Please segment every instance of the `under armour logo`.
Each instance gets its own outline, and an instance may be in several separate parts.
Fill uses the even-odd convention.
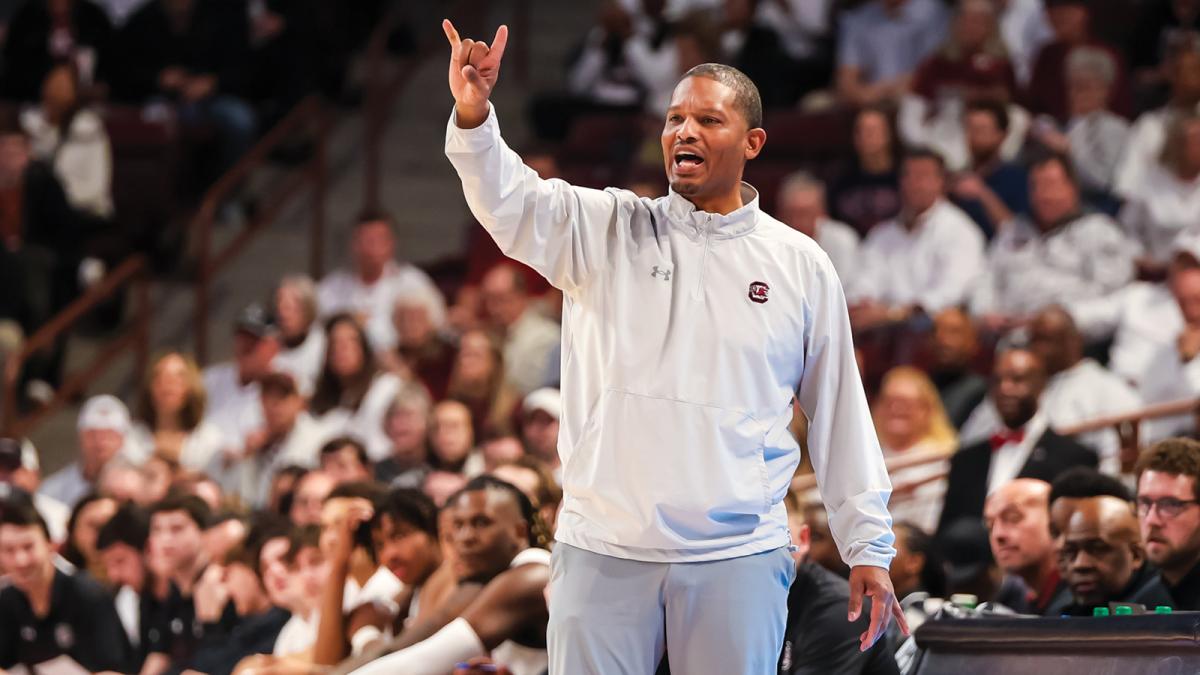
[[[670,281],[672,271],[669,269],[663,270],[656,265],[651,269],[653,270],[651,274],[652,277],[661,277],[665,281]]]

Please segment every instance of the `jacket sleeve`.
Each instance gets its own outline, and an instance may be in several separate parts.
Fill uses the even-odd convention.
[[[486,122],[474,129],[460,129],[453,113],[448,124],[445,151],[461,180],[467,203],[472,213],[488,232],[505,255],[526,264],[541,274],[555,287],[568,292],[582,287],[596,271],[606,267],[610,240],[618,236],[621,221],[628,223],[628,213],[624,213],[616,191],[604,191],[575,187],[559,179],[543,180],[506,145],[501,137],[494,107],[490,107]]]
[[[888,568],[895,554],[892,521],[887,508],[891,487],[856,364],[846,304],[841,287],[827,260],[822,259],[813,273],[814,290],[805,340],[804,367],[797,397],[809,420],[808,447],[818,486],[828,514],[831,532],[843,559],[850,566],[867,565]]]

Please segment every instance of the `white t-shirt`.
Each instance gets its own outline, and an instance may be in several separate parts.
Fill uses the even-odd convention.
[[[348,312],[364,315],[366,322],[365,328],[372,347],[377,351],[389,351],[397,345],[397,337],[392,318],[396,302],[402,298],[419,302],[427,306],[431,323],[437,329],[445,324],[445,303],[440,291],[425,272],[408,263],[389,262],[379,280],[369,285],[364,283],[358,275],[349,270],[335,271],[324,278],[318,286],[318,305],[324,318],[340,312]]]

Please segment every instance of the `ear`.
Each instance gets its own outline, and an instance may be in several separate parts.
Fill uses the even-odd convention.
[[[802,524],[796,533],[796,539],[794,543],[797,548],[796,555],[802,560],[807,558],[811,548],[811,527],[807,524]]]
[[[766,141],[766,133],[764,129],[760,128],[749,129],[746,135],[746,147],[744,153],[744,157],[747,161],[756,158],[762,150]]]

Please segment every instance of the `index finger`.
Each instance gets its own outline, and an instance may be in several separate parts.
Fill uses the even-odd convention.
[[[461,42],[460,36],[450,20],[448,19],[444,19],[442,25],[445,34],[450,44],[455,47],[458,47]]]

